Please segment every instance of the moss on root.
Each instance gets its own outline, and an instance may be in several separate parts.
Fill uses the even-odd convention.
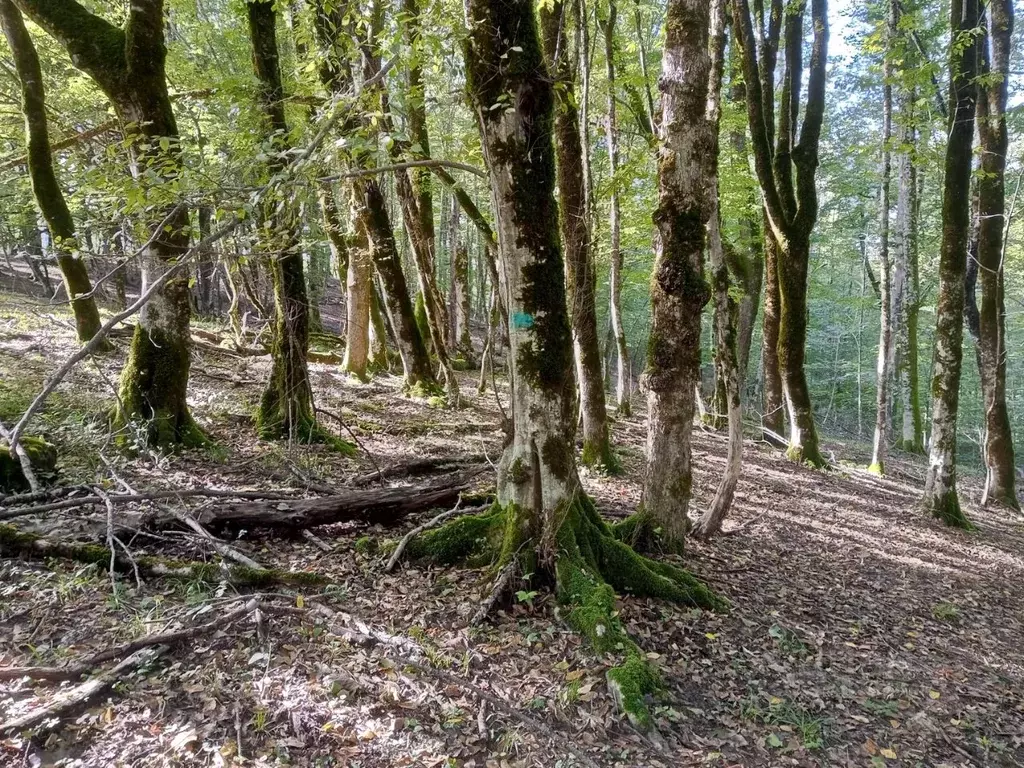
[[[581,463],[585,466],[598,470],[608,475],[613,476],[621,474],[623,470],[621,463],[612,448],[609,441],[606,439],[602,441],[594,441],[584,440],[581,456]]]
[[[326,445],[343,456],[355,456],[358,452],[357,446],[350,442],[334,435],[325,429],[313,418],[304,418],[296,424],[290,435],[283,422],[266,418],[265,411],[261,408],[257,415],[256,422],[257,432],[260,438],[266,440],[290,439],[301,444],[319,444]]]
[[[928,499],[925,504],[925,510],[948,526],[968,531],[975,531],[976,527],[962,510],[956,493],[952,492]]]
[[[57,452],[55,446],[40,437],[26,436],[19,440],[20,447],[28,456],[33,472],[39,481],[44,483],[56,477]],[[29,483],[23,472],[20,461],[17,457],[11,455],[8,442],[0,442],[0,492],[4,493],[25,491],[29,490]]]
[[[614,655],[615,662],[608,671],[608,685],[613,697],[634,726],[642,729],[651,725],[646,699],[660,688],[660,676],[619,620],[615,605],[617,591],[634,595],[659,598],[707,609],[722,610],[728,603],[711,592],[707,587],[682,569],[646,558],[621,541],[601,519],[589,498],[579,495],[553,514],[560,522],[554,541],[556,551],[554,573],[548,575],[569,625],[587,638],[599,653]],[[538,573],[539,567],[532,515],[514,505],[503,506],[496,504],[483,513],[454,520],[440,528],[420,534],[410,542],[405,553],[413,559],[429,559],[442,564],[459,563],[490,564],[496,573],[517,559],[520,573]]]

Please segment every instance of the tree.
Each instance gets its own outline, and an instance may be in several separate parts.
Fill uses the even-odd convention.
[[[803,23],[807,3],[801,0],[785,12],[785,64],[774,147],[771,127],[774,123],[774,67],[774,56],[771,52],[780,37],[783,0],[772,0],[768,31],[756,36],[748,0],[733,0],[735,33],[742,55],[745,81],[761,87],[748,87],[748,116],[755,167],[775,253],[766,248],[766,270],[775,273],[766,278],[765,316],[769,316],[773,276],[778,286],[779,320],[777,349],[784,397],[789,419],[789,457],[823,467],[826,463],[820,451],[811,400],[804,369],[807,329],[807,288],[811,235],[819,212],[815,180],[825,99],[828,29],[826,0],[811,0],[813,42],[803,123],[797,136],[803,66]],[[758,37],[762,40],[761,63],[758,59]]]
[[[14,0],[19,9],[62,44],[76,66],[88,74],[111,101],[131,145],[133,177],[150,198],[139,217],[147,236],[140,257],[144,285],[161,276],[188,248],[188,209],[183,200],[175,199],[174,185],[181,168],[178,130],[166,85],[163,0],[149,0],[130,5],[123,29],[115,26],[72,0]],[[186,401],[190,360],[190,310],[188,273],[182,269],[143,307],[121,378],[115,423],[121,427],[136,419],[144,423],[143,440],[153,446],[204,445],[207,440],[190,415]]]
[[[714,158],[717,145],[715,130],[706,113],[708,96],[710,64],[708,53],[709,13],[707,1],[679,2],[675,16],[666,20],[666,41],[659,87],[662,95],[662,115],[658,159],[658,206],[653,217],[655,226],[654,259],[651,282],[652,318],[647,357],[642,382],[648,398],[647,462],[644,479],[641,526],[657,525],[668,548],[681,551],[688,526],[687,510],[692,486],[691,449],[690,441],[695,402],[695,389],[699,381],[701,315],[710,293],[703,274],[704,264],[705,230],[713,209]]]
[[[412,556],[429,556],[449,562],[468,557],[492,556],[498,594],[524,574],[531,574],[531,585],[551,586],[566,606],[569,624],[586,635],[600,652],[617,654],[621,663],[609,670],[609,686],[634,724],[645,725],[650,721],[643,697],[658,685],[657,676],[615,615],[613,588],[711,607],[722,603],[682,570],[641,557],[612,534],[580,487],[574,452],[573,356],[555,199],[555,167],[552,139],[553,86],[543,61],[532,1],[528,0],[470,0],[466,8],[469,30],[465,48],[467,83],[488,165],[498,241],[503,294],[508,301],[512,403],[512,433],[499,465],[497,505],[483,515],[469,516],[419,536],[406,551]],[[687,25],[682,4],[673,3],[676,29]]]
[[[879,285],[880,328],[876,372],[876,416],[871,464],[868,470],[883,475],[887,449],[887,436],[890,413],[888,401],[892,327],[891,299],[890,217],[892,115],[893,109],[893,60],[898,24],[898,0],[889,0],[886,17],[885,50],[883,57],[882,171],[879,234],[880,238],[879,257],[880,268]]]
[[[610,444],[596,315],[596,277],[589,219],[579,116],[576,106],[575,85],[568,40],[567,6],[560,0],[540,9],[542,37],[548,68],[556,79],[554,131],[562,247],[565,255],[566,279],[580,396],[583,428],[582,463],[615,471],[618,465]]]
[[[21,87],[27,150],[27,164],[33,192],[40,211],[47,224],[68,298],[75,316],[78,341],[87,342],[94,336],[101,323],[90,280],[85,264],[75,252],[77,245],[74,222],[54,170],[47,121],[43,77],[37,53],[19,10],[11,0],[0,0],[0,19],[11,51]]]
[[[615,392],[617,412],[626,417],[631,413],[629,385],[630,364],[628,347],[622,320],[621,297],[623,260],[621,248],[621,210],[618,186],[619,142],[616,100],[615,31],[617,12],[616,0],[609,0],[607,17],[601,21],[604,37],[608,95],[608,109],[606,123],[606,137],[608,154],[609,170],[612,181],[609,216],[610,244],[610,287],[609,310],[617,360]]]
[[[714,303],[713,325],[714,329],[716,379],[723,393],[729,435],[725,472],[720,481],[711,504],[694,526],[694,534],[704,539],[718,533],[731,505],[742,469],[743,433],[740,385],[740,365],[737,349],[737,323],[739,312],[738,302],[731,294],[732,283],[726,251],[732,247],[724,241],[721,221],[718,161],[719,150],[718,141],[721,116],[721,98],[726,39],[726,0],[713,0],[711,7],[710,46],[711,51],[707,113],[714,145],[710,155],[712,181],[709,188],[708,248]],[[746,286],[742,273],[736,276],[741,286]]]
[[[956,486],[957,418],[962,359],[966,257],[970,227],[970,186],[978,64],[978,42],[974,31],[978,22],[978,0],[952,0],[950,11],[951,34],[949,99],[951,119],[945,157],[945,176],[942,207],[942,235],[931,382],[932,422],[928,467],[922,504],[924,509],[950,526],[970,528],[971,524],[960,508]]]
[[[987,37],[982,41],[977,118],[981,150],[981,173],[977,179],[979,214],[977,252],[978,276],[982,292],[979,320],[979,365],[984,403],[985,429],[984,455],[987,471],[984,500],[993,499],[1015,509],[1019,509],[1015,486],[1014,450],[1006,399],[1006,341],[1004,291],[1004,234],[1006,227],[1005,172],[1008,147],[1006,109],[1013,24],[1013,4],[1008,0],[990,0],[987,6]]]
[[[267,438],[284,436],[302,442],[311,442],[322,437],[313,410],[312,392],[306,359],[308,351],[309,324],[308,305],[297,213],[294,202],[270,197],[264,201],[260,226],[261,242],[268,252],[275,304],[271,349],[272,367],[269,381],[261,399],[257,424],[261,436]],[[259,87],[257,100],[265,118],[269,176],[274,176],[284,170],[289,130],[284,111],[284,90],[281,77],[276,31],[277,16],[272,0],[247,0],[246,9],[253,54],[253,64]]]

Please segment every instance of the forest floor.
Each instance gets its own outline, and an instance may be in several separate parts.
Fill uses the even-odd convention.
[[[663,673],[665,693],[651,704],[657,729],[642,736],[615,713],[604,682],[607,663],[559,620],[553,599],[528,592],[490,624],[472,629],[470,619],[488,588],[482,570],[404,565],[386,575],[383,558],[355,545],[361,537],[398,537],[436,513],[416,514],[390,529],[345,523],[314,530],[327,552],[307,540],[247,532],[231,544],[265,566],[318,571],[333,582],[327,589],[269,589],[264,600],[292,611],[267,611],[176,647],[155,664],[127,675],[90,705],[31,741],[20,733],[0,738],[0,765],[152,766],[175,765],[458,766],[955,766],[1024,764],[1024,520],[1006,512],[980,510],[976,482],[965,480],[961,493],[977,532],[948,530],[915,510],[923,475],[923,461],[899,456],[884,480],[861,469],[863,446],[828,441],[839,467],[826,473],[794,465],[768,446],[747,442],[744,471],[725,537],[688,546],[684,564],[732,602],[729,612],[717,615],[652,600],[621,597],[621,619]],[[463,409],[454,412],[401,396],[399,378],[382,375],[366,385],[346,379],[332,365],[311,364],[318,404],[342,416],[365,450],[350,460],[326,449],[257,441],[251,419],[269,361],[202,348],[194,354],[190,400],[198,420],[219,445],[216,452],[125,457],[108,444],[102,414],[109,405],[127,340],[117,339],[117,352],[80,366],[54,394],[34,429],[59,445],[63,483],[96,483],[115,474],[135,489],[343,487],[356,474],[415,458],[484,452],[495,461],[501,443],[495,394],[477,395],[475,374],[463,373]],[[40,562],[0,558],[0,665],[63,665],[147,633],[221,615],[238,595],[228,585],[117,576],[66,560]],[[0,420],[8,426],[73,347],[72,327],[63,311],[0,294]],[[619,478],[583,473],[585,487],[608,518],[626,516],[638,503],[645,431],[642,413],[614,424],[614,440],[626,471]],[[103,542],[105,514],[93,509],[17,519],[18,526]],[[707,505],[724,464],[724,436],[699,430],[695,432],[695,505]],[[0,723],[53,701],[70,683],[55,686],[23,680],[0,682]],[[167,531],[162,542],[141,535],[128,543],[134,553],[153,552],[216,559],[190,538]],[[388,640],[368,646],[346,640],[316,606],[331,606],[348,626]]]

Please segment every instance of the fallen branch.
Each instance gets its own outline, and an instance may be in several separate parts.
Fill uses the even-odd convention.
[[[504,600],[513,581],[520,576],[519,561],[518,557],[513,557],[499,572],[488,596],[480,605],[471,620],[471,625],[476,626],[484,622],[496,608],[500,602]]]
[[[197,520],[186,512],[178,511],[165,506],[161,506],[162,511],[172,516],[194,531],[216,551],[223,557],[253,569],[263,569],[262,565],[221,541],[208,532]]]
[[[206,511],[199,519],[202,524],[214,530],[266,528],[283,529],[295,531],[341,522],[359,521],[371,524],[392,524],[412,513],[449,505],[457,501],[462,491],[467,490],[472,479],[484,471],[484,467],[480,467],[426,485],[363,490],[347,490],[331,496],[280,501],[226,504]]]
[[[384,570],[389,573],[393,570],[401,558],[410,541],[417,535],[436,526],[443,521],[461,512],[464,514],[480,510],[480,508],[473,508],[461,511],[461,498],[453,508],[439,514],[408,532],[400,541],[388,561]]]
[[[0,726],[0,734],[14,734],[35,728],[37,736],[52,729],[56,724],[37,729],[46,721],[59,718],[65,714],[82,706],[116,683],[130,671],[150,663],[168,651],[167,645],[141,649],[111,669],[71,689],[54,699],[50,704],[8,721]]]
[[[35,680],[60,681],[79,679],[107,661],[127,656],[144,648],[161,645],[165,645],[169,648],[226,626],[256,610],[260,604],[260,597],[248,600],[244,605],[209,622],[181,629],[146,636],[95,654],[86,661],[69,667],[14,667],[0,668],[0,681],[16,680],[25,677]]]
[[[177,490],[143,492],[134,494],[107,494],[111,504],[118,505],[150,501],[199,497],[245,499],[295,500],[296,496],[273,491],[243,491],[200,488]],[[86,496],[74,497],[59,501],[0,512],[0,521],[31,515],[83,506],[96,506],[103,505],[107,502],[96,494]]]
[[[276,570],[234,565],[180,561],[145,555],[129,560],[106,547],[95,544],[57,539],[24,531],[8,524],[0,524],[0,555],[13,556],[18,555],[37,558],[59,557],[97,565],[105,569],[112,567],[119,571],[131,572],[137,569],[139,574],[147,576],[214,583],[226,582],[239,586],[265,586],[273,584],[300,586],[322,585],[328,583],[328,579],[313,572]]]
[[[486,463],[486,457],[482,454],[472,454],[460,456],[430,457],[396,464],[351,478],[347,482],[348,486],[356,488],[387,480],[392,481],[400,478],[421,476],[427,474],[454,470],[466,466],[472,466]]]

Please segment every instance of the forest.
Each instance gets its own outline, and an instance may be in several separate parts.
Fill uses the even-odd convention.
[[[1009,0],[0,0],[0,766],[558,766],[1024,766],[1024,380],[1024,33]]]

